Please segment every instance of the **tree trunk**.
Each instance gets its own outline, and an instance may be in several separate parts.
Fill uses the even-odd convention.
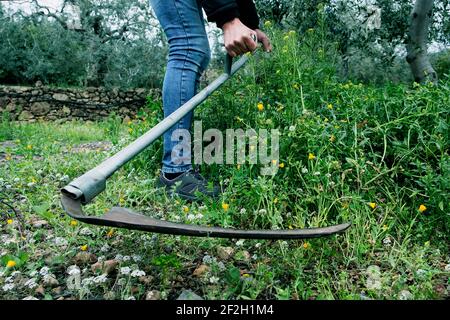
[[[428,81],[437,82],[437,75],[430,62],[427,52],[427,47],[429,27],[432,15],[432,11],[434,0],[416,0],[411,16],[411,21],[407,46],[407,55],[406,60],[410,65],[412,73],[416,82],[421,83]]]

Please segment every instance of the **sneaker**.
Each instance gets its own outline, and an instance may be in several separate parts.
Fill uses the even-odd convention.
[[[171,180],[166,178],[163,172],[161,174],[157,183],[157,187],[161,188],[165,188],[168,193],[172,195],[176,194],[182,198],[187,200],[194,201],[199,201],[204,196],[215,198],[219,196],[220,190],[218,186],[209,185],[208,181],[196,170],[192,169],[181,174],[177,177]]]

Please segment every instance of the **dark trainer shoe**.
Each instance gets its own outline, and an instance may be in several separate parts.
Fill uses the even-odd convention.
[[[201,198],[205,196],[215,198],[219,196],[220,190],[218,186],[213,186],[208,183],[205,178],[201,176],[199,172],[195,170],[190,170],[185,172],[180,175],[172,180],[167,179],[164,175],[164,173],[161,174],[157,183],[157,187],[164,187],[169,194],[178,194],[181,198],[192,201],[196,201],[201,200]]]

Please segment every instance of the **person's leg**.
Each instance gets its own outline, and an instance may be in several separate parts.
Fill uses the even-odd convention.
[[[168,116],[195,95],[201,73],[206,69],[210,58],[210,52],[207,35],[205,30],[202,11],[198,0],[150,0],[152,6],[169,42],[169,57],[163,87],[163,99],[164,117]],[[178,129],[191,129],[192,112],[182,119],[164,135],[163,167],[162,172],[169,174],[181,173],[192,169],[191,158],[181,155],[182,163],[178,163],[180,159],[173,159],[172,150],[180,141],[172,141],[172,133]]]

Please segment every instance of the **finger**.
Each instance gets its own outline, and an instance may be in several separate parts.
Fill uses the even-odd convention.
[[[248,50],[247,51],[253,52],[257,47],[257,42],[254,41],[251,36],[249,36],[244,38],[245,44]]]
[[[248,51],[248,50],[245,43],[242,38],[242,40],[238,41],[237,39],[234,43],[235,50],[239,55],[242,54],[243,54]]]
[[[271,52],[272,50],[272,46],[269,39],[267,37],[263,37],[260,41],[263,45],[264,50],[267,52]]]
[[[227,46],[225,47],[227,52],[230,56],[234,58],[235,57],[239,55],[237,53],[234,46],[230,44],[229,45],[225,45]]]

